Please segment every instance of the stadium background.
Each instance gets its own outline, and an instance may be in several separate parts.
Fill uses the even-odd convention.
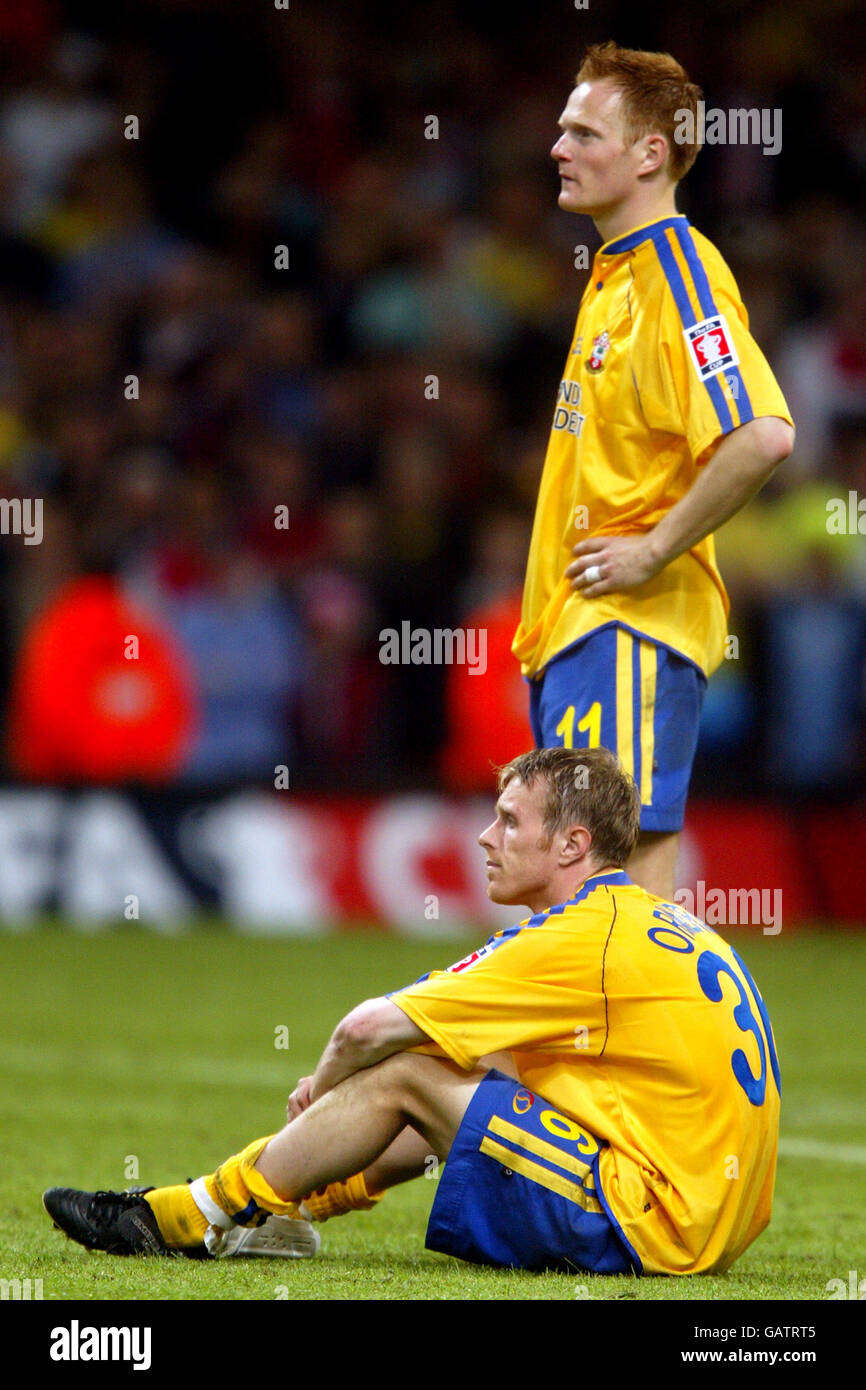
[[[309,0],[127,0],[123,7],[25,0],[0,15],[0,497],[44,500],[41,543],[0,535],[0,979],[0,1273],[49,1299],[825,1299],[866,1277],[863,997],[866,982],[863,701],[866,562],[862,538],[829,534],[826,500],[866,494],[866,109],[864,17],[854,4],[601,4],[319,4]],[[197,1173],[281,1121],[286,1091],[313,1068],[333,1022],[355,1003],[464,955],[497,919],[486,903],[474,837],[490,813],[489,763],[528,743],[522,686],[507,651],[555,388],[583,282],[574,247],[596,245],[592,226],[558,212],[549,149],[582,45],[611,36],[628,45],[670,48],[703,86],[708,106],[782,108],[782,150],[708,146],[682,190],[682,208],[726,253],[799,425],[797,450],[756,502],[718,536],[739,650],[710,683],[679,882],[709,892],[781,895],[781,932],[753,919],[728,933],[759,981],[773,1021],[785,1086],[774,1221],[731,1274],[697,1283],[537,1276],[471,1269],[420,1249],[435,1182],[407,1183],[371,1213],[327,1225],[320,1257],[288,1271],[263,1261],[148,1266],[85,1255],[49,1230],[38,1194],[57,1182],[116,1188]],[[380,663],[378,632],[403,625],[486,630],[489,671]]]
[[[709,686],[680,882],[783,892],[785,920],[866,920],[864,795],[866,654],[866,549],[860,536],[829,531],[827,500],[866,496],[866,99],[861,78],[866,19],[854,4],[714,4],[699,25],[684,5],[540,4],[525,12],[472,4],[275,5],[177,0],[117,7],[29,0],[0,19],[0,474],[6,498],[43,499],[42,543],[3,536],[0,644],[4,782],[0,792],[0,919],[12,926],[56,912],[69,920],[167,922],[206,910],[273,931],[309,931],[324,921],[376,919],[418,933],[490,920],[473,843],[490,789],[490,765],[529,744],[524,691],[508,651],[557,375],[586,273],[575,268],[575,246],[598,244],[591,222],[558,212],[550,144],[582,45],[603,37],[673,51],[703,86],[707,107],[782,110],[782,148],[772,157],[754,145],[706,147],[681,192],[681,208],[726,254],[799,425],[796,451],[756,501],[717,537],[737,645]],[[379,632],[416,628],[485,630],[489,669],[381,664]]]

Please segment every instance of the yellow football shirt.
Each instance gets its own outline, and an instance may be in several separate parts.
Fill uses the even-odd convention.
[[[559,388],[539,493],[527,567],[522,614],[512,648],[526,675],[534,676],[557,654],[598,627],[616,622],[687,657],[709,675],[723,659],[729,603],[716,563],[712,536],[708,536],[639,588],[586,600],[564,575],[576,544],[589,536],[648,532],[686,494],[722,437],[753,418],[775,416],[794,423],[769,365],[748,330],[748,317],[732,274],[716,248],[680,215],[647,225],[601,247],[580,305],[574,338]]]
[[[601,1195],[615,1223],[647,1273],[689,1274],[725,1270],[766,1226],[771,1210],[777,1152],[780,1082],[769,1018],[747,969],[723,939],[680,907],[649,895],[619,870],[592,876],[573,899],[492,937],[488,944],[448,970],[435,972],[389,997],[460,1067],[470,1071],[487,1053],[510,1050],[521,1082],[598,1140]]]

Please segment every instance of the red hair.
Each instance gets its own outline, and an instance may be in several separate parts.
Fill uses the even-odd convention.
[[[702,96],[701,88],[691,82],[685,70],[671,55],[623,48],[612,41],[588,47],[575,80],[575,86],[587,81],[607,79],[616,84],[621,93],[624,130],[627,141],[632,144],[643,136],[657,132],[664,135],[668,144],[668,170],[676,183],[689,171],[700,149],[697,139],[681,142],[675,138],[676,123],[685,111],[691,112],[691,131],[697,132],[697,102]]]

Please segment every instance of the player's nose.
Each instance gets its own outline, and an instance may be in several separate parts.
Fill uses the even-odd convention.
[[[477,842],[481,848],[486,849],[492,845],[491,834],[494,831],[496,822],[492,822],[479,836]]]

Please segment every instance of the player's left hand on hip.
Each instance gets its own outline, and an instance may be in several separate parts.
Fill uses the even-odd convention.
[[[663,567],[651,556],[647,535],[630,535],[626,536],[608,536],[584,539],[573,548],[575,559],[566,570],[566,577],[570,579],[572,588],[588,598],[639,586],[654,576]]]

